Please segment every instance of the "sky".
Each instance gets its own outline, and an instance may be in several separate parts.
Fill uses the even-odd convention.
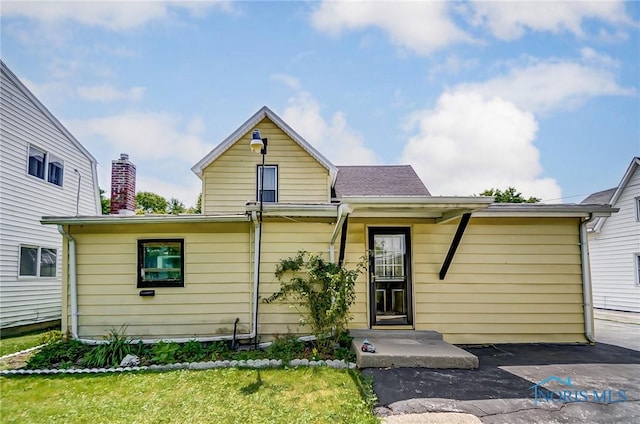
[[[433,195],[473,195],[490,188],[514,186],[526,196],[540,197],[544,202],[579,202],[591,193],[617,186],[634,156],[640,156],[640,2],[477,1],[457,2],[398,1],[176,2],[150,1],[5,1],[0,2],[1,58],[98,161],[99,185],[108,192],[111,161],[126,152],[137,167],[137,189],[180,199],[187,206],[194,204],[202,182],[189,169],[265,104],[335,165],[411,164]]]

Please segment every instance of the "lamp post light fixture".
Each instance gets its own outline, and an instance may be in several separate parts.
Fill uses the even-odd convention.
[[[255,284],[256,298],[254,324],[255,335],[254,346],[256,349],[258,345],[258,325],[259,293],[260,271],[261,255],[262,233],[263,214],[264,192],[264,177],[265,157],[267,153],[268,138],[262,138],[259,129],[254,129],[252,133],[252,138],[250,144],[250,149],[254,152],[262,155],[262,162],[260,170],[260,179],[259,200],[260,204],[258,230],[256,236],[258,238],[257,242],[258,246],[257,251]]]
[[[266,138],[262,138],[259,129],[255,129],[252,134],[252,138],[250,143],[250,147],[253,152],[262,154],[262,164],[260,170],[260,188],[259,192],[260,212],[260,222],[262,222],[262,218],[264,198],[264,177],[265,157],[267,153],[268,139]]]

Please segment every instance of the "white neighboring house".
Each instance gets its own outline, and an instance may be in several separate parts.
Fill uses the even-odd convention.
[[[0,96],[0,329],[3,333],[15,331],[15,327],[42,325],[61,319],[62,237],[55,227],[40,225],[41,216],[99,215],[101,211],[95,159],[21,82],[1,60]]]
[[[582,203],[606,203],[621,210],[609,217],[596,219],[590,227],[588,240],[589,244],[594,307],[622,311],[640,312],[640,157],[634,157],[618,187],[589,195]]]

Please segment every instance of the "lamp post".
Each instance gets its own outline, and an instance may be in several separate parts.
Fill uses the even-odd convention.
[[[252,138],[250,144],[250,149],[254,152],[262,155],[262,162],[260,172],[260,176],[259,203],[260,201],[258,232],[257,231],[258,243],[257,253],[256,276],[255,275],[256,283],[256,298],[254,324],[255,334],[254,347],[257,348],[258,342],[258,320],[259,298],[260,267],[261,259],[262,230],[263,216],[264,190],[264,177],[265,157],[267,153],[268,138],[262,138],[259,129],[255,129],[252,134]]]

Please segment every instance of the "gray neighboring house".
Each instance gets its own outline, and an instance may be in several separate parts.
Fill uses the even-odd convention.
[[[45,326],[61,319],[62,267],[62,237],[55,226],[43,226],[40,222],[42,216],[100,215],[101,211],[95,159],[43,105],[4,63],[0,61],[1,74],[0,89],[0,330],[5,334],[29,327]]]
[[[593,305],[597,308],[635,312],[640,312],[640,157],[634,157],[617,187],[591,194],[581,203],[590,204],[609,204],[615,208],[619,208],[619,212],[608,217],[597,218],[589,224],[588,235],[593,291]]]

